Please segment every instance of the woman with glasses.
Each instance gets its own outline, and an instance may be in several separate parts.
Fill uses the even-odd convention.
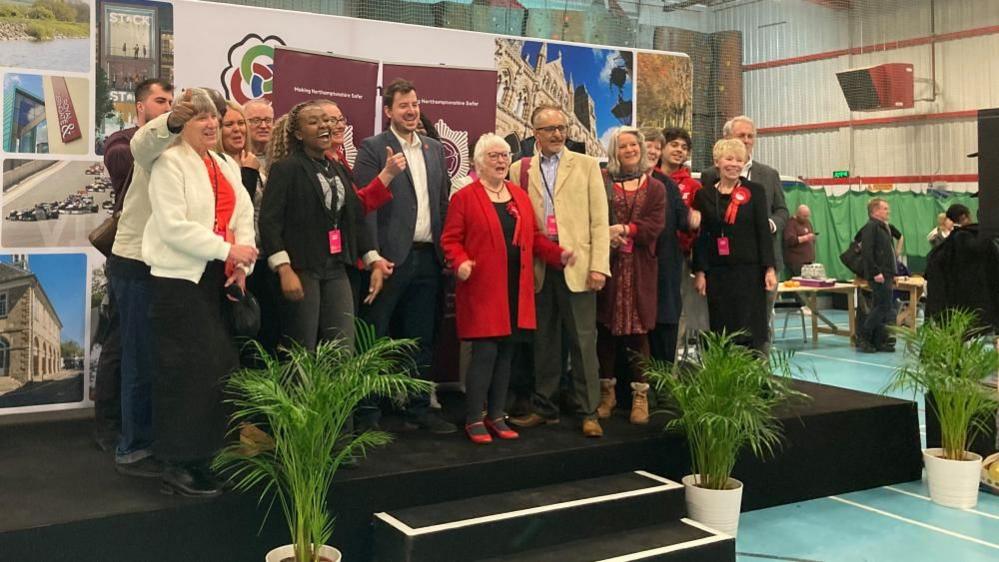
[[[355,305],[347,271],[353,268],[359,256],[372,248],[363,223],[365,210],[353,187],[349,170],[338,160],[329,156],[337,130],[343,126],[333,123],[324,107],[315,102],[305,102],[295,106],[288,114],[283,127],[275,132],[274,151],[261,209],[260,224],[262,247],[270,268],[278,273],[282,298],[281,304],[282,330],[285,337],[312,350],[320,340],[342,338],[349,347],[353,345]],[[376,181],[386,185],[403,169],[404,163],[390,158]]]
[[[528,193],[506,180],[510,165],[510,147],[501,137],[487,132],[476,144],[473,158],[478,178],[475,182],[455,193],[450,203],[441,239],[445,256],[456,274],[456,319],[459,338],[472,341],[471,359],[466,378],[466,434],[473,443],[484,444],[492,441],[491,434],[501,439],[515,439],[520,436],[506,424],[504,409],[510,378],[512,354],[515,342],[528,338],[535,326],[533,258],[535,254],[553,267],[562,267],[572,260],[572,252],[561,248],[542,234],[536,224],[534,211]]]

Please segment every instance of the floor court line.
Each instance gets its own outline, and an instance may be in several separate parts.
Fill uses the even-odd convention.
[[[850,363],[875,367],[894,371],[895,367],[870,362],[824,355],[812,352],[798,351],[794,355],[801,355]]]
[[[758,553],[742,552],[736,551],[737,556],[762,559],[767,560],[773,560],[785,562],[821,562],[823,561],[803,558],[781,556]]]
[[[999,544],[993,543],[963,534],[898,515],[854,501],[845,499],[837,496],[829,496],[828,499],[840,502],[849,505],[900,521],[917,526],[942,534],[998,550],[999,550]]]
[[[926,501],[932,501],[931,497],[890,486],[883,486],[883,489],[906,495]],[[960,509],[960,511],[971,513],[992,519],[999,520],[999,515],[983,512],[973,508],[969,509]]]

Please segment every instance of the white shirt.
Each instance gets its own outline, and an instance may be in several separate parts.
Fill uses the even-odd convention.
[[[752,180],[751,176],[753,160],[750,158],[743,168],[741,175],[747,179]],[[776,224],[772,219],[768,218],[769,229],[771,234],[775,234],[777,229]],[[771,209],[768,208],[767,211],[768,217],[771,213]]]
[[[416,132],[412,133],[413,142],[409,143],[396,131],[394,127],[390,127],[392,132],[400,143],[407,161],[407,168],[411,175],[417,202],[417,214],[413,238],[413,242],[433,242],[431,223],[430,201],[426,168],[423,152],[423,144],[420,136]]]

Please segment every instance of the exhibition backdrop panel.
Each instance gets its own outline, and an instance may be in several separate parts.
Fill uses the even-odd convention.
[[[560,105],[569,118],[570,138],[585,144],[588,154],[603,158],[610,131],[622,124],[691,125],[691,63],[687,55],[560,42],[242,6],[189,1],[95,0],[91,5],[91,34],[81,41],[79,61],[55,61],[45,42],[35,42],[21,64],[3,69],[4,175],[0,258],[0,415],[90,406],[100,346],[92,347],[107,286],[103,257],[87,244],[86,233],[107,216],[110,201],[106,173],[100,165],[104,137],[135,124],[133,87],[146,78],[161,77],[181,88],[201,86],[221,89],[229,99],[242,103],[258,98],[270,98],[279,115],[295,103],[312,97],[337,100],[350,122],[346,152],[351,161],[361,141],[385,126],[379,89],[398,76],[415,82],[423,109],[443,138],[452,180],[468,174],[474,142],[483,132],[496,131],[516,142],[531,136],[530,111],[542,102]],[[14,337],[18,330],[32,337]],[[636,83],[646,91],[637,96]]]

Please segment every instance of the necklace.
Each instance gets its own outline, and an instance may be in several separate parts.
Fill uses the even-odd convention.
[[[500,196],[505,188],[505,186],[502,182],[497,190],[490,187],[485,183],[483,181],[482,185],[490,195],[490,199],[502,197]]]

